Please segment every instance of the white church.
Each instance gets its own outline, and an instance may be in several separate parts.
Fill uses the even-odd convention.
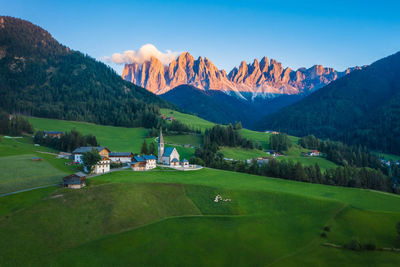
[[[158,142],[158,163],[165,165],[176,166],[180,165],[180,156],[176,148],[174,147],[170,147],[164,148],[164,142],[162,132],[161,130]]]

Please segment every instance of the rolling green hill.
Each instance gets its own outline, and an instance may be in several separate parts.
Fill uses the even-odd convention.
[[[395,266],[400,259],[400,254],[392,252],[366,251],[362,252],[324,247],[324,243],[328,242],[340,245],[346,244],[356,237],[362,243],[373,242],[378,247],[393,247],[398,245],[394,226],[400,216],[400,198],[394,195],[366,190],[311,184],[208,169],[193,172],[163,171],[140,172],[122,171],[91,178],[89,187],[81,190],[46,188],[0,198],[0,248],[4,253],[0,254],[0,265],[28,265],[76,266],[101,265],[136,266],[141,265],[164,266],[211,266],[223,265],[246,266],[263,266],[273,264],[279,266],[295,266],[380,265]],[[213,202],[218,194],[232,201]],[[326,226],[330,227],[326,238],[319,236]],[[12,200],[18,201],[19,205],[10,205]]]

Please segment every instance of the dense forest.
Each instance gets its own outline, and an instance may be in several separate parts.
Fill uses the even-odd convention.
[[[313,134],[318,137],[341,141],[351,145],[363,145],[371,149],[400,155],[400,119],[398,115],[400,111],[400,52],[395,54],[380,60],[361,70],[355,71],[335,81],[298,102],[264,118],[258,125],[259,130],[270,129],[282,131],[295,136],[302,136]]]
[[[161,119],[159,115],[159,107],[167,107],[172,108],[170,104],[142,88],[125,81],[111,68],[82,53],[72,50],[60,44],[45,30],[24,20],[1,16],[2,26],[0,30],[0,95],[0,108],[10,113],[50,118],[92,122],[99,124],[132,127],[143,126],[149,128],[157,125]]]

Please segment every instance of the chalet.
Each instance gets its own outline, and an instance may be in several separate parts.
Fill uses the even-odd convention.
[[[146,162],[144,161],[138,161],[140,162],[135,161],[131,163],[131,167],[133,171],[145,171],[146,169]]]
[[[74,162],[81,164],[83,163],[82,158],[83,154],[92,151],[93,148],[94,149],[98,151],[100,156],[109,158],[109,156],[110,150],[105,147],[79,147],[72,152]]]
[[[178,166],[179,164],[180,156],[178,152],[175,147],[168,147],[164,149],[164,144],[162,132],[160,131],[159,141],[158,148],[158,162],[165,165]]]
[[[112,162],[119,163],[128,163],[132,162],[133,157],[133,153],[129,152],[110,152],[109,154],[109,158]]]
[[[60,139],[61,137],[64,133],[65,132],[57,131],[44,131],[43,133],[43,137],[57,138]]]
[[[312,150],[308,152],[307,155],[310,156],[320,156],[320,152],[317,150]]]
[[[170,116],[166,117],[167,122],[168,121],[172,121],[175,120],[175,117],[171,116]]]
[[[156,162],[157,158],[153,155],[145,155],[143,156],[134,156],[131,165],[132,170],[137,171],[143,171],[152,169],[156,167]]]
[[[41,161],[44,160],[40,157],[34,157],[33,156],[32,161]]]
[[[85,186],[86,179],[86,175],[83,173],[81,172],[77,172],[79,173],[72,174],[63,178],[63,186],[66,187],[75,189],[79,189]]]

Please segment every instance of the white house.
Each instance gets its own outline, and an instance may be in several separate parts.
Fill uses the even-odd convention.
[[[158,162],[165,165],[179,165],[180,157],[179,153],[178,152],[175,147],[168,147],[164,149],[164,144],[162,132],[160,131],[159,141],[158,148]]]
[[[129,163],[131,162],[133,157],[133,153],[129,152],[113,152],[109,153],[109,158],[112,162],[119,163]]]
[[[84,153],[92,151],[92,149],[94,149],[98,151],[100,156],[105,157],[109,157],[110,150],[105,147],[79,147],[72,152],[74,162],[81,164],[83,163],[82,158],[82,157]]]
[[[94,172],[95,174],[99,174],[106,173],[110,171],[110,162],[111,162],[109,158],[105,157],[104,157],[95,165]]]

